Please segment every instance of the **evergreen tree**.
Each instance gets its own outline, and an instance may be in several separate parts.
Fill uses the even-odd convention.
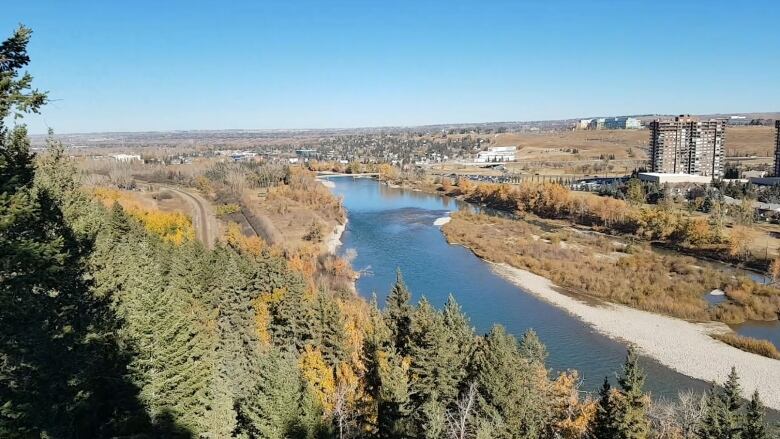
[[[392,353],[388,354],[383,352],[379,359],[379,373],[381,384],[378,398],[377,417],[377,424],[378,436],[383,439],[394,439],[411,437],[412,431],[410,424],[410,393],[408,375],[408,367],[406,363],[398,354]]]
[[[760,399],[758,391],[755,391],[747,405],[746,413],[742,430],[743,435],[741,436],[745,439],[767,439],[769,438],[766,425],[764,418],[764,407]]]
[[[721,396],[726,410],[726,415],[724,429],[728,430],[728,437],[733,438],[741,438],[742,412],[741,414],[742,404],[741,389],[739,383],[739,378],[735,368],[732,367],[723,388]]]
[[[714,383],[707,393],[706,399],[705,412],[698,429],[697,434],[703,439],[721,439],[728,438],[728,410],[717,386]]]
[[[544,365],[548,356],[546,348],[533,329],[529,329],[522,335],[520,346],[520,352],[523,357],[533,364]]]
[[[427,439],[440,439],[444,434],[446,426],[447,416],[446,410],[444,406],[435,395],[421,406],[420,411],[420,417],[422,421],[420,432],[416,437],[423,437]]]
[[[477,349],[470,367],[472,379],[477,383],[480,393],[477,406],[479,414],[486,419],[490,419],[500,427],[494,432],[496,438],[512,438],[516,437],[531,438],[540,435],[546,422],[545,395],[546,381],[534,372],[532,365],[521,355],[517,341],[500,326],[496,324]]]
[[[332,367],[334,367],[346,358],[346,352],[344,344],[345,337],[344,318],[336,300],[326,292],[320,291],[314,304],[312,328],[312,338],[311,342],[320,349],[325,360]]]
[[[400,269],[396,273],[396,281],[387,298],[385,313],[387,325],[391,332],[396,350],[403,356],[410,354],[408,348],[411,335],[411,323],[414,310],[410,302],[411,298],[411,294],[405,284]]]
[[[1,363],[0,368],[0,437],[100,437],[147,433],[153,429],[137,400],[138,389],[124,377],[129,355],[116,339],[117,325],[105,302],[90,294],[84,258],[91,243],[69,227],[75,211],[66,219],[62,209],[66,197],[46,179],[57,164],[53,162],[38,173],[35,168],[25,127],[21,124],[9,131],[4,122],[9,116],[20,117],[26,113],[37,112],[46,100],[46,95],[31,88],[32,77],[20,70],[30,62],[26,49],[31,33],[29,29],[21,26],[12,37],[0,44],[0,203],[0,349]]]
[[[261,357],[259,368],[261,375],[256,387],[239,405],[239,423],[238,432],[253,437],[273,439],[302,438],[307,437],[307,426],[302,422],[304,418],[304,401],[305,387],[295,359],[291,353],[283,353],[274,349]]]
[[[448,366],[452,371],[451,375],[456,382],[462,384],[466,381],[468,364],[473,354],[476,341],[476,336],[468,318],[462,311],[460,306],[452,295],[449,295],[442,312],[443,321],[447,335],[447,344],[455,348],[454,357],[450,359],[451,363]]]
[[[644,394],[643,388],[645,376],[638,363],[638,357],[635,349],[631,347],[628,352],[622,374],[618,379],[621,388],[620,397],[617,401],[618,414],[617,423],[617,437],[628,439],[643,439],[647,437],[649,432],[649,420],[647,416],[647,410],[650,402],[648,397]]]
[[[596,413],[591,423],[589,430],[593,438],[601,439],[604,438],[617,438],[617,418],[618,414],[613,397],[613,392],[606,376],[604,382],[599,391],[599,398]]]

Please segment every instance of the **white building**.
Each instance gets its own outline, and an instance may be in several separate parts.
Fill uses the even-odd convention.
[[[480,151],[477,155],[475,162],[480,163],[505,162],[515,161],[517,148],[516,146],[500,146],[498,147],[491,147],[485,151]]]
[[[712,181],[712,176],[708,176],[682,173],[670,173],[648,172],[646,173],[639,173],[638,178],[643,181],[648,182],[662,184],[668,183],[671,184],[683,184],[687,183],[706,184],[710,184]]]
[[[112,155],[112,156],[116,161],[123,162],[141,161],[141,156],[139,155],[123,154],[114,154],[116,155]]]
[[[576,124],[575,128],[578,129],[588,129],[589,125],[592,120],[593,119],[580,119]]]

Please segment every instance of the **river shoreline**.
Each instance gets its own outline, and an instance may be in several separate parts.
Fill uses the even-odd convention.
[[[341,238],[345,230],[348,219],[345,219],[344,224],[337,224],[334,228],[331,233],[325,241],[326,245],[327,252],[332,255],[335,255],[339,247],[343,244]]]
[[[758,390],[766,406],[780,411],[780,361],[743,351],[715,340],[708,334],[731,331],[727,325],[715,322],[707,323],[693,323],[683,320],[611,303],[595,306],[556,291],[557,286],[548,279],[530,272],[504,264],[498,264],[486,260],[492,267],[494,272],[532,294],[568,312],[606,336],[635,345],[641,352],[668,367],[687,376],[706,381],[724,382],[732,366],[736,367],[741,379],[743,396],[749,399],[754,390]]]

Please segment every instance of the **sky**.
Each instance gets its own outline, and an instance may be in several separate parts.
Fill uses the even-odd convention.
[[[57,133],[207,129],[335,128],[540,120],[636,114],[691,114],[780,111],[780,9],[773,0],[744,2],[695,0],[465,1],[159,1],[1,0],[0,40],[21,23],[33,28],[29,70],[38,89],[47,90],[51,101],[38,116],[25,119],[32,133],[43,133],[51,126]]]

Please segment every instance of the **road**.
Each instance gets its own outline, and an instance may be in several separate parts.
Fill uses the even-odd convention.
[[[196,231],[196,238],[203,243],[206,248],[213,249],[215,243],[218,237],[218,226],[216,218],[208,202],[199,194],[171,186],[163,185],[162,187],[177,194],[191,206],[193,225]]]

